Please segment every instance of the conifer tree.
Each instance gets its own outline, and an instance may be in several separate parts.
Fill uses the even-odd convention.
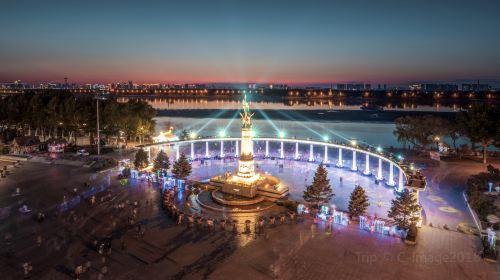
[[[399,228],[408,229],[412,224],[416,224],[419,219],[419,213],[420,209],[421,209],[416,200],[413,196],[408,189],[404,189],[402,193],[394,199],[393,199],[391,203],[391,207],[388,213],[388,217],[393,219],[395,221]]]
[[[349,202],[348,209],[350,213],[351,218],[354,217],[358,217],[365,214],[367,209],[369,205],[368,198],[365,191],[362,187],[358,185],[358,186],[355,187],[350,196],[350,200]]]
[[[174,164],[172,170],[172,174],[173,174],[175,178],[184,180],[191,174],[192,170],[192,168],[190,163],[184,153],[182,153],[179,158]]]
[[[153,170],[156,172],[160,171],[161,172],[168,170],[170,167],[170,163],[169,158],[166,153],[162,150],[160,150],[153,162]]]
[[[145,168],[149,164],[148,159],[148,155],[142,148],[138,150],[135,156],[134,165],[136,169],[141,169]]]
[[[312,184],[308,186],[304,192],[303,197],[306,202],[312,203],[315,207],[319,207],[320,204],[324,203],[328,203],[333,196],[334,195],[328,177],[328,173],[325,167],[321,163],[317,169]]]

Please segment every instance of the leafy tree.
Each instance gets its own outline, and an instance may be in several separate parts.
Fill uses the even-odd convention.
[[[467,111],[458,113],[458,124],[461,130],[467,138],[469,138],[472,143],[479,143],[483,149],[483,163],[487,163],[487,147],[493,144],[499,144],[495,142],[499,138],[500,124],[500,111],[487,104],[476,104]]]
[[[329,202],[334,195],[328,178],[328,174],[326,168],[321,163],[317,169],[312,184],[307,187],[303,194],[304,200],[310,203],[313,203],[314,207],[319,207],[320,204]]]
[[[135,156],[134,165],[137,168],[135,169],[140,169],[138,170],[145,168],[149,164],[148,159],[148,155],[142,148],[138,150]]]
[[[416,146],[423,147],[433,142],[430,137],[433,133],[432,129],[431,131],[432,124],[429,124],[433,121],[431,117],[425,116],[406,116],[395,119],[396,130],[393,132],[399,142],[403,143],[404,147],[408,143],[412,144],[414,149]]]
[[[410,225],[416,223],[419,219],[419,213],[421,209],[416,200],[408,189],[404,189],[400,195],[393,199],[391,203],[391,207],[388,213],[388,217],[393,219],[397,223],[398,227],[404,229],[409,229]]]
[[[460,158],[461,154],[457,145],[456,141],[460,138],[462,134],[459,126],[456,119],[452,119],[454,120],[449,120],[445,122],[444,121],[443,127],[446,136],[447,136],[452,140],[452,144],[454,149]]]
[[[32,134],[33,129],[35,135],[41,137],[44,141],[47,137],[66,137],[68,142],[75,141],[77,135],[82,136],[86,133],[90,136],[90,143],[94,142],[94,134],[96,130],[96,101],[92,96],[55,92],[46,92],[38,93],[28,92],[24,94],[8,96],[0,100],[0,133],[4,134],[6,130],[11,129],[17,130],[19,135]],[[132,100],[126,103],[119,103],[114,97],[109,99],[99,101],[100,115],[100,127],[107,142],[112,135],[118,138],[124,135],[126,140],[129,137],[138,137],[142,139],[154,132],[154,123],[155,110],[145,102]]]
[[[436,137],[442,138],[449,135],[449,131],[448,120],[443,118],[430,115],[423,116],[406,116],[395,119],[395,129],[393,133],[397,138],[398,142],[402,143],[405,148],[407,143],[413,144],[413,148],[418,147],[426,148],[430,144],[434,142]]]
[[[190,163],[184,153],[182,153],[179,158],[174,164],[172,170],[172,174],[173,174],[175,178],[184,180],[191,174],[192,170],[192,168]]]
[[[169,158],[166,153],[162,150],[160,150],[153,162],[153,169],[155,172],[160,171],[162,172],[168,170],[170,167],[170,163]]]
[[[412,130],[414,129],[413,126],[413,118],[409,117],[404,116],[406,117],[401,117],[396,119],[395,122],[395,129],[393,133],[396,137],[398,142],[401,142],[406,149],[406,143],[410,143],[414,146],[417,144],[414,137]]]
[[[365,214],[367,209],[369,205],[368,198],[364,189],[360,186],[356,186],[352,192],[350,196],[350,199],[348,207],[351,217],[358,217]]]

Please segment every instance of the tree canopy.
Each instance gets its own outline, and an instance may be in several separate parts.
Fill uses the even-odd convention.
[[[348,207],[351,217],[358,217],[365,214],[367,209],[369,205],[368,198],[365,191],[362,187],[358,185],[358,186],[355,187],[350,196],[350,199]]]
[[[148,166],[149,162],[148,161],[148,154],[142,148],[138,150],[135,155],[134,164],[135,168],[140,170]]]
[[[162,150],[160,150],[153,162],[153,169],[155,172],[159,171],[163,171],[161,172],[168,170],[170,167],[170,163],[169,158],[166,153]]]
[[[388,217],[393,219],[401,229],[408,229],[412,224],[416,224],[419,219],[419,213],[421,209],[412,193],[408,189],[404,189],[396,198],[392,200],[390,209],[388,213]]]
[[[481,145],[483,149],[483,162],[487,163],[487,150],[490,145],[500,146],[500,110],[488,104],[476,104],[466,111],[462,111],[454,118],[445,118],[433,115],[417,116],[406,116],[395,119],[395,129],[393,133],[399,142],[405,147],[412,146],[412,148],[425,148],[434,142],[443,142],[445,137],[449,138],[455,151],[460,155],[457,145],[457,140],[463,136],[469,139],[471,143]]]
[[[67,137],[70,143],[78,134],[82,135],[88,133],[92,140],[96,127],[96,101],[93,96],[86,96],[67,93],[29,93],[13,95],[0,99],[0,130],[15,128],[19,135],[36,135],[44,138],[49,137]],[[154,132],[154,121],[155,111],[147,102],[133,100],[125,103],[118,102],[115,98],[110,98],[99,101],[100,121],[100,128],[105,137],[116,136],[122,136],[126,139],[136,137],[143,137]]]
[[[328,177],[328,173],[325,167],[321,163],[317,169],[314,176],[313,183],[307,187],[303,194],[304,200],[310,203],[312,203],[317,207],[323,203],[328,203],[333,196],[334,195]]]
[[[174,164],[172,170],[172,174],[173,174],[175,178],[184,180],[191,174],[192,170],[192,169],[191,165],[186,156],[183,152],[181,154],[179,158]]]
[[[396,128],[393,133],[397,138],[398,142],[402,143],[405,148],[407,144],[411,144],[415,148],[424,148],[435,141],[436,137],[442,138],[452,133],[450,126],[449,120],[443,118],[430,115],[423,116],[406,116],[398,118],[395,121]]]
[[[469,138],[471,142],[480,144],[483,149],[483,162],[487,163],[487,148],[491,145],[500,145],[500,110],[497,109],[487,104],[476,104],[469,109],[469,110],[459,113],[458,118],[458,125],[468,139]]]

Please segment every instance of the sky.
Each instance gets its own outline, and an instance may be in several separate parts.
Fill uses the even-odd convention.
[[[464,79],[500,80],[500,0],[432,0],[407,1],[377,0],[283,1],[279,0],[225,1],[214,0],[190,1],[148,1],[2,0],[0,11],[0,83],[20,79],[27,82],[60,81],[67,76],[70,82],[115,82],[132,80],[139,83],[159,82],[166,83],[211,83],[234,82],[305,84],[359,81],[375,83],[401,84],[419,81],[452,81]]]

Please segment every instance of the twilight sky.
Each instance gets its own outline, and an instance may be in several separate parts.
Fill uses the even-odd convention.
[[[30,82],[47,81],[62,81],[63,77],[69,77],[70,82],[111,82],[132,80],[138,82],[280,82],[292,84],[358,81],[392,84],[426,80],[447,81],[461,79],[500,79],[500,0],[422,0],[416,1],[394,0],[331,0],[320,1],[266,0],[226,1],[210,0],[156,1],[2,0],[0,11],[0,83],[19,79]]]

